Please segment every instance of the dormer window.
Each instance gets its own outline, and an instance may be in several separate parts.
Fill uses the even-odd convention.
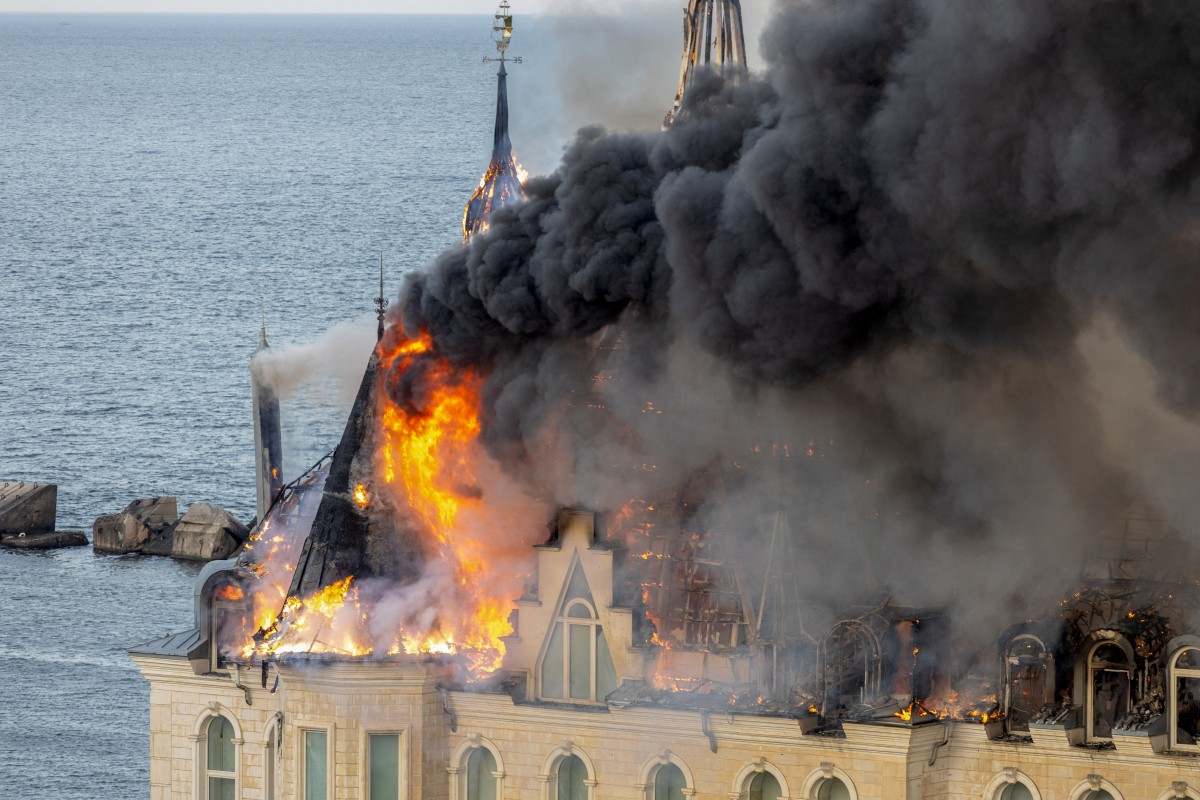
[[[1030,634],[1021,634],[1012,638],[1005,649],[1004,673],[1005,677],[1004,702],[1003,708],[1012,730],[1027,730],[1029,721],[1045,705],[1054,701],[1052,658],[1041,639]]]
[[[1131,689],[1132,665],[1128,656],[1121,646],[1111,641],[1102,641],[1093,645],[1088,656],[1087,729],[1086,733],[1088,741],[1111,739],[1114,729],[1118,722],[1131,708]]]
[[[577,562],[572,568],[566,592],[551,628],[543,654],[540,672],[541,696],[546,699],[580,702],[600,702],[616,688],[616,677],[612,659],[604,633],[581,567]]]
[[[1200,751],[1200,647],[1186,647],[1174,653],[1168,664],[1170,737],[1170,749],[1175,750]]]

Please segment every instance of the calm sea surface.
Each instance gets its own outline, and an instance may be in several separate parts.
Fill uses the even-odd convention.
[[[417,267],[457,240],[458,215],[489,154],[495,79],[479,59],[490,50],[488,18],[0,16],[0,477],[59,483],[59,526],[82,529],[136,497],[164,494],[222,504],[247,521],[253,516],[252,438],[247,367],[263,312],[276,344],[309,340],[337,321],[369,315],[379,251],[391,265],[391,294],[401,270]],[[41,554],[0,554],[0,798],[63,800],[147,796],[146,688],[125,654],[126,647],[190,624],[192,566],[154,559],[98,556],[81,549]],[[312,390],[284,405],[287,470],[293,475],[333,446],[344,422],[338,391]]]

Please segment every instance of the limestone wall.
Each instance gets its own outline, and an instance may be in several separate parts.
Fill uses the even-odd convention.
[[[277,798],[299,798],[297,780],[302,728],[327,727],[334,760],[332,800],[364,800],[367,732],[399,732],[403,738],[402,774],[408,800],[465,800],[451,785],[457,768],[471,747],[488,746],[497,752],[504,800],[547,800],[551,764],[556,755],[575,752],[589,765],[594,800],[630,800],[647,797],[643,783],[651,766],[667,759],[681,766],[696,800],[737,800],[742,779],[764,768],[777,775],[789,799],[809,798],[812,781],[827,774],[841,777],[861,800],[950,800],[997,797],[1013,781],[1024,783],[1040,800],[1083,800],[1092,789],[1105,789],[1117,800],[1164,800],[1178,796],[1200,800],[1200,757],[1155,755],[1144,737],[1117,737],[1115,750],[1098,751],[1069,746],[1062,732],[1039,731],[1035,744],[987,742],[982,725],[968,724],[903,726],[847,725],[844,737],[803,736],[794,720],[646,709],[581,710],[547,705],[515,705],[507,695],[451,692],[443,699],[426,668],[419,664],[344,663],[324,668],[284,667],[276,694],[259,687],[258,672],[241,674],[242,683],[249,684],[250,704],[229,676],[194,676],[185,659],[135,656],[150,685],[150,800],[191,800],[195,795],[199,727],[213,713],[227,714],[241,731],[239,750],[239,798],[264,800],[264,759],[267,727],[277,711],[284,714]]]

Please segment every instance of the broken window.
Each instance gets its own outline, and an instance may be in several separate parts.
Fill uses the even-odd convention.
[[[208,722],[206,733],[206,800],[234,800],[236,792],[236,766],[235,733],[231,722],[223,716],[215,716]]]
[[[1029,721],[1046,704],[1053,701],[1053,670],[1051,664],[1051,657],[1044,644],[1038,637],[1028,634],[1022,634],[1012,638],[1005,650],[1005,683],[1004,710],[1011,730],[1027,730]]]
[[[616,676],[613,661],[582,570],[577,563],[572,570],[562,608],[552,626],[541,666],[541,694],[543,698],[600,702],[616,688]]]
[[[1130,695],[1132,666],[1126,653],[1119,645],[1111,642],[1100,642],[1091,649],[1088,664],[1088,678],[1087,739],[1110,739],[1118,722],[1130,710]]]
[[[1171,748],[1200,749],[1200,647],[1187,647],[1174,654],[1169,663],[1170,718],[1173,722],[1171,732]]]
[[[838,711],[873,701],[879,692],[881,677],[880,650],[878,640],[871,630],[856,620],[836,624],[824,641],[823,652],[823,665],[825,692],[825,715],[836,716]]]

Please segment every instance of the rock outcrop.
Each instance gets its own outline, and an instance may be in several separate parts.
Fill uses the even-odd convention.
[[[177,501],[175,497],[156,497],[132,501],[121,513],[101,516],[93,523],[93,548],[99,552],[123,553],[144,552],[156,543],[167,542],[166,551],[159,554],[169,555],[170,531],[178,520]]]
[[[248,529],[228,512],[208,503],[198,502],[192,504],[184,515],[173,528],[170,556],[181,559],[210,561],[229,558],[244,543],[249,533]]]
[[[0,536],[15,534],[31,534],[50,533],[55,530],[56,518],[57,486],[52,484],[39,484],[16,481],[0,481]]]

